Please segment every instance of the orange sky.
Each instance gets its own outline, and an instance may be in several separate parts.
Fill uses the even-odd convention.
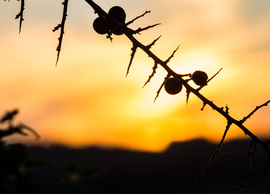
[[[153,103],[156,93],[166,73],[162,68],[158,68],[157,74],[146,87],[142,89],[143,85],[152,71],[153,61],[141,51],[137,52],[129,76],[125,77],[132,46],[129,40],[123,36],[116,36],[112,43],[103,36],[96,34],[92,28],[92,23],[96,16],[90,6],[82,0],[70,1],[64,39],[58,67],[55,67],[57,39],[60,33],[51,31],[61,20],[62,8],[61,1],[47,0],[34,0],[26,3],[22,33],[18,35],[18,21],[13,19],[19,10],[20,3],[16,1],[6,2],[2,0],[0,4],[0,86],[1,90],[0,101],[0,112],[19,107],[20,113],[16,120],[26,123],[38,131],[42,138],[38,144],[46,145],[57,143],[73,146],[92,145],[122,147],[141,150],[160,151],[164,149],[173,141],[180,141],[196,138],[206,138],[212,141],[219,141],[227,122],[209,107],[201,111],[202,104],[195,96],[191,96],[189,104],[185,104],[185,90],[175,96],[170,96],[163,90],[155,103]],[[143,44],[149,44],[161,34],[162,37],[151,50],[162,59],[166,59],[176,47],[180,47],[169,65],[178,73],[190,73],[199,69],[207,72],[210,77],[223,67],[221,73],[201,92],[219,106],[229,105],[231,115],[239,119],[246,115],[256,107],[270,99],[270,65],[270,2],[266,0],[235,0],[221,1],[209,0],[173,1],[169,3],[159,0],[138,1],[117,0],[96,2],[107,12],[113,5],[121,5],[126,11],[128,21],[148,10],[153,11],[130,26],[134,29],[156,23],[163,24],[136,36]],[[246,122],[246,126],[259,137],[269,136],[270,113],[268,107],[262,109]],[[227,138],[244,137],[243,132],[232,126]],[[23,139],[32,141],[32,136]]]

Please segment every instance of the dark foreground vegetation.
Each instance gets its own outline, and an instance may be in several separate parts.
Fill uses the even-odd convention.
[[[36,186],[36,192],[41,193],[128,193],[188,193],[233,193],[238,186],[249,167],[248,149],[250,141],[245,140],[233,141],[225,143],[217,160],[208,170],[204,177],[199,182],[194,183],[195,178],[200,172],[217,146],[201,139],[187,142],[183,142],[173,143],[167,150],[162,153],[153,153],[123,150],[121,149],[104,149],[92,147],[81,149],[73,149],[60,146],[53,146],[48,148],[42,147],[29,147],[25,174],[32,179]],[[249,184],[241,193],[265,193],[265,186],[267,183],[263,170],[264,164],[256,163],[255,169],[255,173]],[[264,154],[262,150],[257,151],[256,160],[260,161]]]

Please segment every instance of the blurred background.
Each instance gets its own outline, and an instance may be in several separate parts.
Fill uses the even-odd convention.
[[[221,139],[227,121],[209,107],[201,111],[202,102],[191,94],[188,106],[185,101],[186,94],[184,90],[176,96],[170,96],[163,89],[155,103],[153,101],[166,73],[161,67],[157,69],[156,75],[146,87],[142,88],[152,71],[153,61],[141,51],[137,52],[128,77],[125,76],[131,52],[132,43],[125,36],[113,36],[112,42],[94,31],[91,25],[97,16],[85,1],[70,1],[63,42],[58,66],[55,67],[56,55],[59,33],[51,30],[62,20],[62,0],[26,1],[22,31],[19,35],[19,21],[14,19],[20,8],[20,1],[0,1],[0,107],[1,113],[16,108],[21,111],[16,120],[27,124],[38,132],[42,139],[35,143],[32,136],[26,138],[17,136],[6,140],[10,142],[24,142],[46,146],[57,144],[73,147],[95,146],[121,148],[144,151],[159,152],[164,150],[173,142],[202,138],[215,143]],[[212,77],[220,68],[224,69],[201,92],[220,107],[228,105],[230,114],[237,119],[241,119],[252,111],[257,106],[269,100],[270,96],[269,74],[270,70],[270,0],[233,0],[221,1],[209,0],[201,1],[197,0],[183,1],[139,0],[135,1],[114,0],[112,1],[96,1],[106,12],[113,6],[118,5],[125,9],[128,21],[148,10],[152,12],[129,26],[134,29],[157,23],[161,25],[137,35],[138,40],[147,45],[160,35],[163,35],[151,50],[163,60],[168,58],[176,47],[181,46],[169,64],[172,69],[179,73],[192,73],[196,70],[202,70]],[[269,137],[270,116],[269,107],[262,109],[246,122],[246,126],[259,137],[265,138]],[[245,133],[233,126],[227,135],[228,139],[243,138]]]

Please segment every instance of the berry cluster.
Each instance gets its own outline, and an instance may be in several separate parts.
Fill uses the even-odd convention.
[[[114,18],[117,22],[110,20],[110,18],[103,17],[99,17],[94,20],[93,25],[94,30],[99,34],[103,35],[106,34],[122,35],[124,33],[120,25],[123,24],[125,24],[126,16],[124,9],[118,6],[114,6],[109,10],[108,15]]]
[[[182,83],[180,79],[176,77],[170,77],[172,78],[168,78],[165,83],[165,91],[169,94],[174,95],[180,93],[182,89]],[[208,80],[208,76],[205,72],[197,70],[191,75],[191,79],[196,85],[200,86],[204,86],[206,85]]]

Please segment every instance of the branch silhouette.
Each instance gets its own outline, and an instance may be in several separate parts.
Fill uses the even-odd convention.
[[[58,24],[55,28],[54,26],[53,32],[54,32],[60,29],[60,35],[58,39],[59,41],[58,45],[56,51],[57,49],[57,57],[55,66],[57,66],[57,64],[59,60],[60,52],[61,52],[62,42],[64,34],[65,23],[67,15],[68,4],[68,0],[64,0],[64,2],[62,3],[64,7],[63,6],[63,11],[62,20],[60,24]]]
[[[251,166],[247,174],[239,186],[236,190],[236,194],[237,193],[246,186],[247,181],[253,172],[254,160],[254,155],[256,151],[256,144],[260,145],[266,153],[267,161],[265,167],[266,170],[269,166],[270,160],[270,150],[268,147],[269,142],[264,142],[244,126],[244,122],[248,119],[257,111],[261,108],[269,104],[270,100],[261,105],[256,107],[253,111],[241,120],[237,120],[229,114],[229,109],[227,104],[225,108],[217,106],[217,105],[200,93],[200,90],[208,84],[222,69],[221,69],[214,75],[198,88],[192,87],[188,82],[192,79],[191,74],[179,74],[172,70],[168,65],[171,59],[174,55],[178,48],[174,50],[170,57],[166,60],[162,60],[150,50],[159,38],[154,40],[151,44],[147,46],[138,41],[134,36],[137,32],[143,30],[133,30],[127,27],[127,25],[119,21],[108,14],[104,10],[91,0],[85,0],[94,10],[95,13],[104,18],[115,23],[117,23],[124,33],[127,38],[132,42],[132,49],[131,58],[127,70],[127,75],[128,75],[132,62],[136,52],[139,48],[145,52],[154,62],[153,71],[146,82],[144,86],[151,81],[150,80],[154,75],[159,64],[167,71],[167,75],[161,85],[157,92],[155,100],[157,99],[161,90],[164,86],[167,80],[171,77],[178,78],[186,89],[187,95],[187,103],[191,93],[196,96],[202,101],[203,104],[202,111],[206,105],[210,106],[213,110],[217,112],[224,117],[227,121],[227,125],[221,140],[218,145],[216,151],[211,155],[210,159],[201,172],[195,180],[195,182],[199,181],[206,172],[208,168],[216,159],[221,149],[223,143],[230,128],[233,124],[243,131],[245,135],[249,136],[252,142],[251,151]],[[147,30],[159,24],[155,24],[144,28],[138,28]],[[270,184],[267,187],[267,192],[269,193]],[[142,17],[138,16],[137,18]],[[148,13],[147,11],[144,13]]]
[[[21,2],[20,12],[16,15],[15,19],[19,19],[20,20],[19,23],[19,33],[21,33],[21,29],[23,20],[24,20],[23,16],[25,7],[25,0],[20,0]]]

